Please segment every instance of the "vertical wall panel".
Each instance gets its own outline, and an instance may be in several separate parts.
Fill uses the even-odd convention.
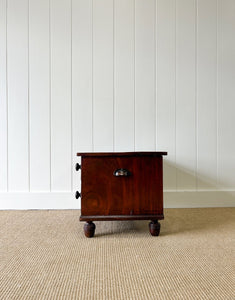
[[[73,172],[73,190],[79,189],[80,172],[76,172],[74,168],[75,165],[78,161],[80,164],[80,159],[76,155],[77,152],[88,152],[93,150],[93,130],[92,126],[93,122],[92,120],[93,112],[92,69],[92,9],[93,11],[92,0],[81,0],[77,1],[73,0],[72,3],[72,111],[73,131],[72,129],[73,147],[72,156],[73,164],[72,168]]]
[[[93,0],[93,105],[93,123],[94,145],[94,151],[113,151],[113,71],[113,1],[107,0]]]
[[[198,185],[198,189],[215,189],[216,185],[217,159],[217,90],[217,41],[216,37],[217,25],[217,8],[216,1],[212,0],[198,0],[198,12],[197,16],[198,20],[197,31],[197,117],[197,133],[198,137],[197,141],[198,168],[197,167]]]
[[[51,0],[51,71],[51,177],[51,184],[52,190],[71,190],[71,107],[71,3],[66,0]]]
[[[157,116],[156,120],[157,124],[157,150],[168,150],[168,155],[164,161],[164,188],[172,190],[176,189],[176,179],[175,156],[175,82],[176,78],[175,77],[175,0],[158,0],[156,10],[157,8],[157,50],[156,48],[157,56]]]
[[[7,23],[8,73],[8,145],[9,179],[9,191],[27,191],[29,188],[29,169],[28,118],[28,0],[24,0],[20,1],[16,0],[9,0],[8,3]]]
[[[235,30],[235,1],[231,0],[225,0],[221,1],[218,1],[218,73],[218,180],[220,188],[229,188],[234,189],[235,185],[235,178],[234,174],[235,166],[235,141],[234,137],[235,123],[235,80],[235,40],[234,36]]]
[[[196,165],[196,113],[195,109],[196,73],[196,54],[195,50],[196,46],[196,26],[195,22],[196,16],[195,0],[178,0],[176,3],[176,153],[177,175],[177,185],[178,189],[196,189],[196,179],[195,175]]]
[[[115,45],[114,52],[115,55],[114,60],[114,102],[115,106],[114,111],[115,112],[114,119],[114,132],[115,142],[114,140],[115,151],[134,151],[134,0],[116,0],[114,8],[115,13],[114,18],[115,22],[114,27],[115,31],[114,32]]]
[[[0,43],[1,47],[0,56],[0,191],[7,191],[7,184],[8,186],[7,179],[8,175],[7,166],[7,155],[8,157],[7,150],[7,55],[6,34],[6,30],[7,15],[6,17],[7,9],[6,11],[7,5],[6,0],[0,0]]]
[[[92,151],[92,73],[92,0],[80,0],[72,2],[72,95],[73,103],[72,101],[73,113],[73,133],[74,131],[73,139],[74,153],[81,151]]]
[[[155,114],[155,24],[155,0],[149,0],[144,1],[140,0],[136,0],[135,3],[135,150],[155,150],[156,144],[156,132],[155,127],[156,123]]]
[[[49,0],[31,0],[29,8],[29,84],[30,132],[30,190],[37,190],[46,191],[50,190],[50,88],[50,68],[49,55],[50,51],[49,46]]]

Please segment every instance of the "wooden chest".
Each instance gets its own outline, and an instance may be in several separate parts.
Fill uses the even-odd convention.
[[[160,231],[160,223],[157,221],[164,218],[163,211],[163,179],[162,156],[168,154],[165,152],[135,152],[117,153],[113,152],[111,153],[79,153],[76,155],[81,156],[81,194],[77,192],[77,197],[81,195],[81,211],[80,221],[86,221],[84,228],[85,236],[90,237],[94,236],[95,226],[93,221],[98,220],[151,220],[149,227],[151,235],[158,235]],[[76,170],[80,169],[79,165]]]

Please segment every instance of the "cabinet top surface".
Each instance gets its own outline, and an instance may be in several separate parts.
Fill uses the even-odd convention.
[[[92,157],[103,157],[126,156],[158,156],[167,155],[167,152],[151,151],[153,152],[90,152],[82,153],[84,152],[77,153],[77,156],[81,156],[83,157],[87,156]]]

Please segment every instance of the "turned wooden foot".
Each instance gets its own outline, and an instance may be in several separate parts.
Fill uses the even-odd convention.
[[[149,230],[151,235],[154,236],[158,236],[160,232],[160,222],[159,224],[158,220],[154,220],[150,222],[149,225]]]
[[[94,236],[96,226],[95,225],[92,221],[88,221],[90,222],[86,222],[84,226],[84,232],[86,237],[90,238]]]

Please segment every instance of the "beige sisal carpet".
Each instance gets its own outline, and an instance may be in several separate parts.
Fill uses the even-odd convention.
[[[161,221],[161,234],[158,238],[150,236],[147,225],[149,221],[119,222],[96,222],[97,228],[95,238],[88,239],[83,236],[83,223],[79,223],[78,219],[80,212],[75,210],[61,211],[0,211],[0,299],[101,299],[134,300],[149,299],[235,299],[235,208],[204,208],[202,209],[165,209],[165,221]]]

